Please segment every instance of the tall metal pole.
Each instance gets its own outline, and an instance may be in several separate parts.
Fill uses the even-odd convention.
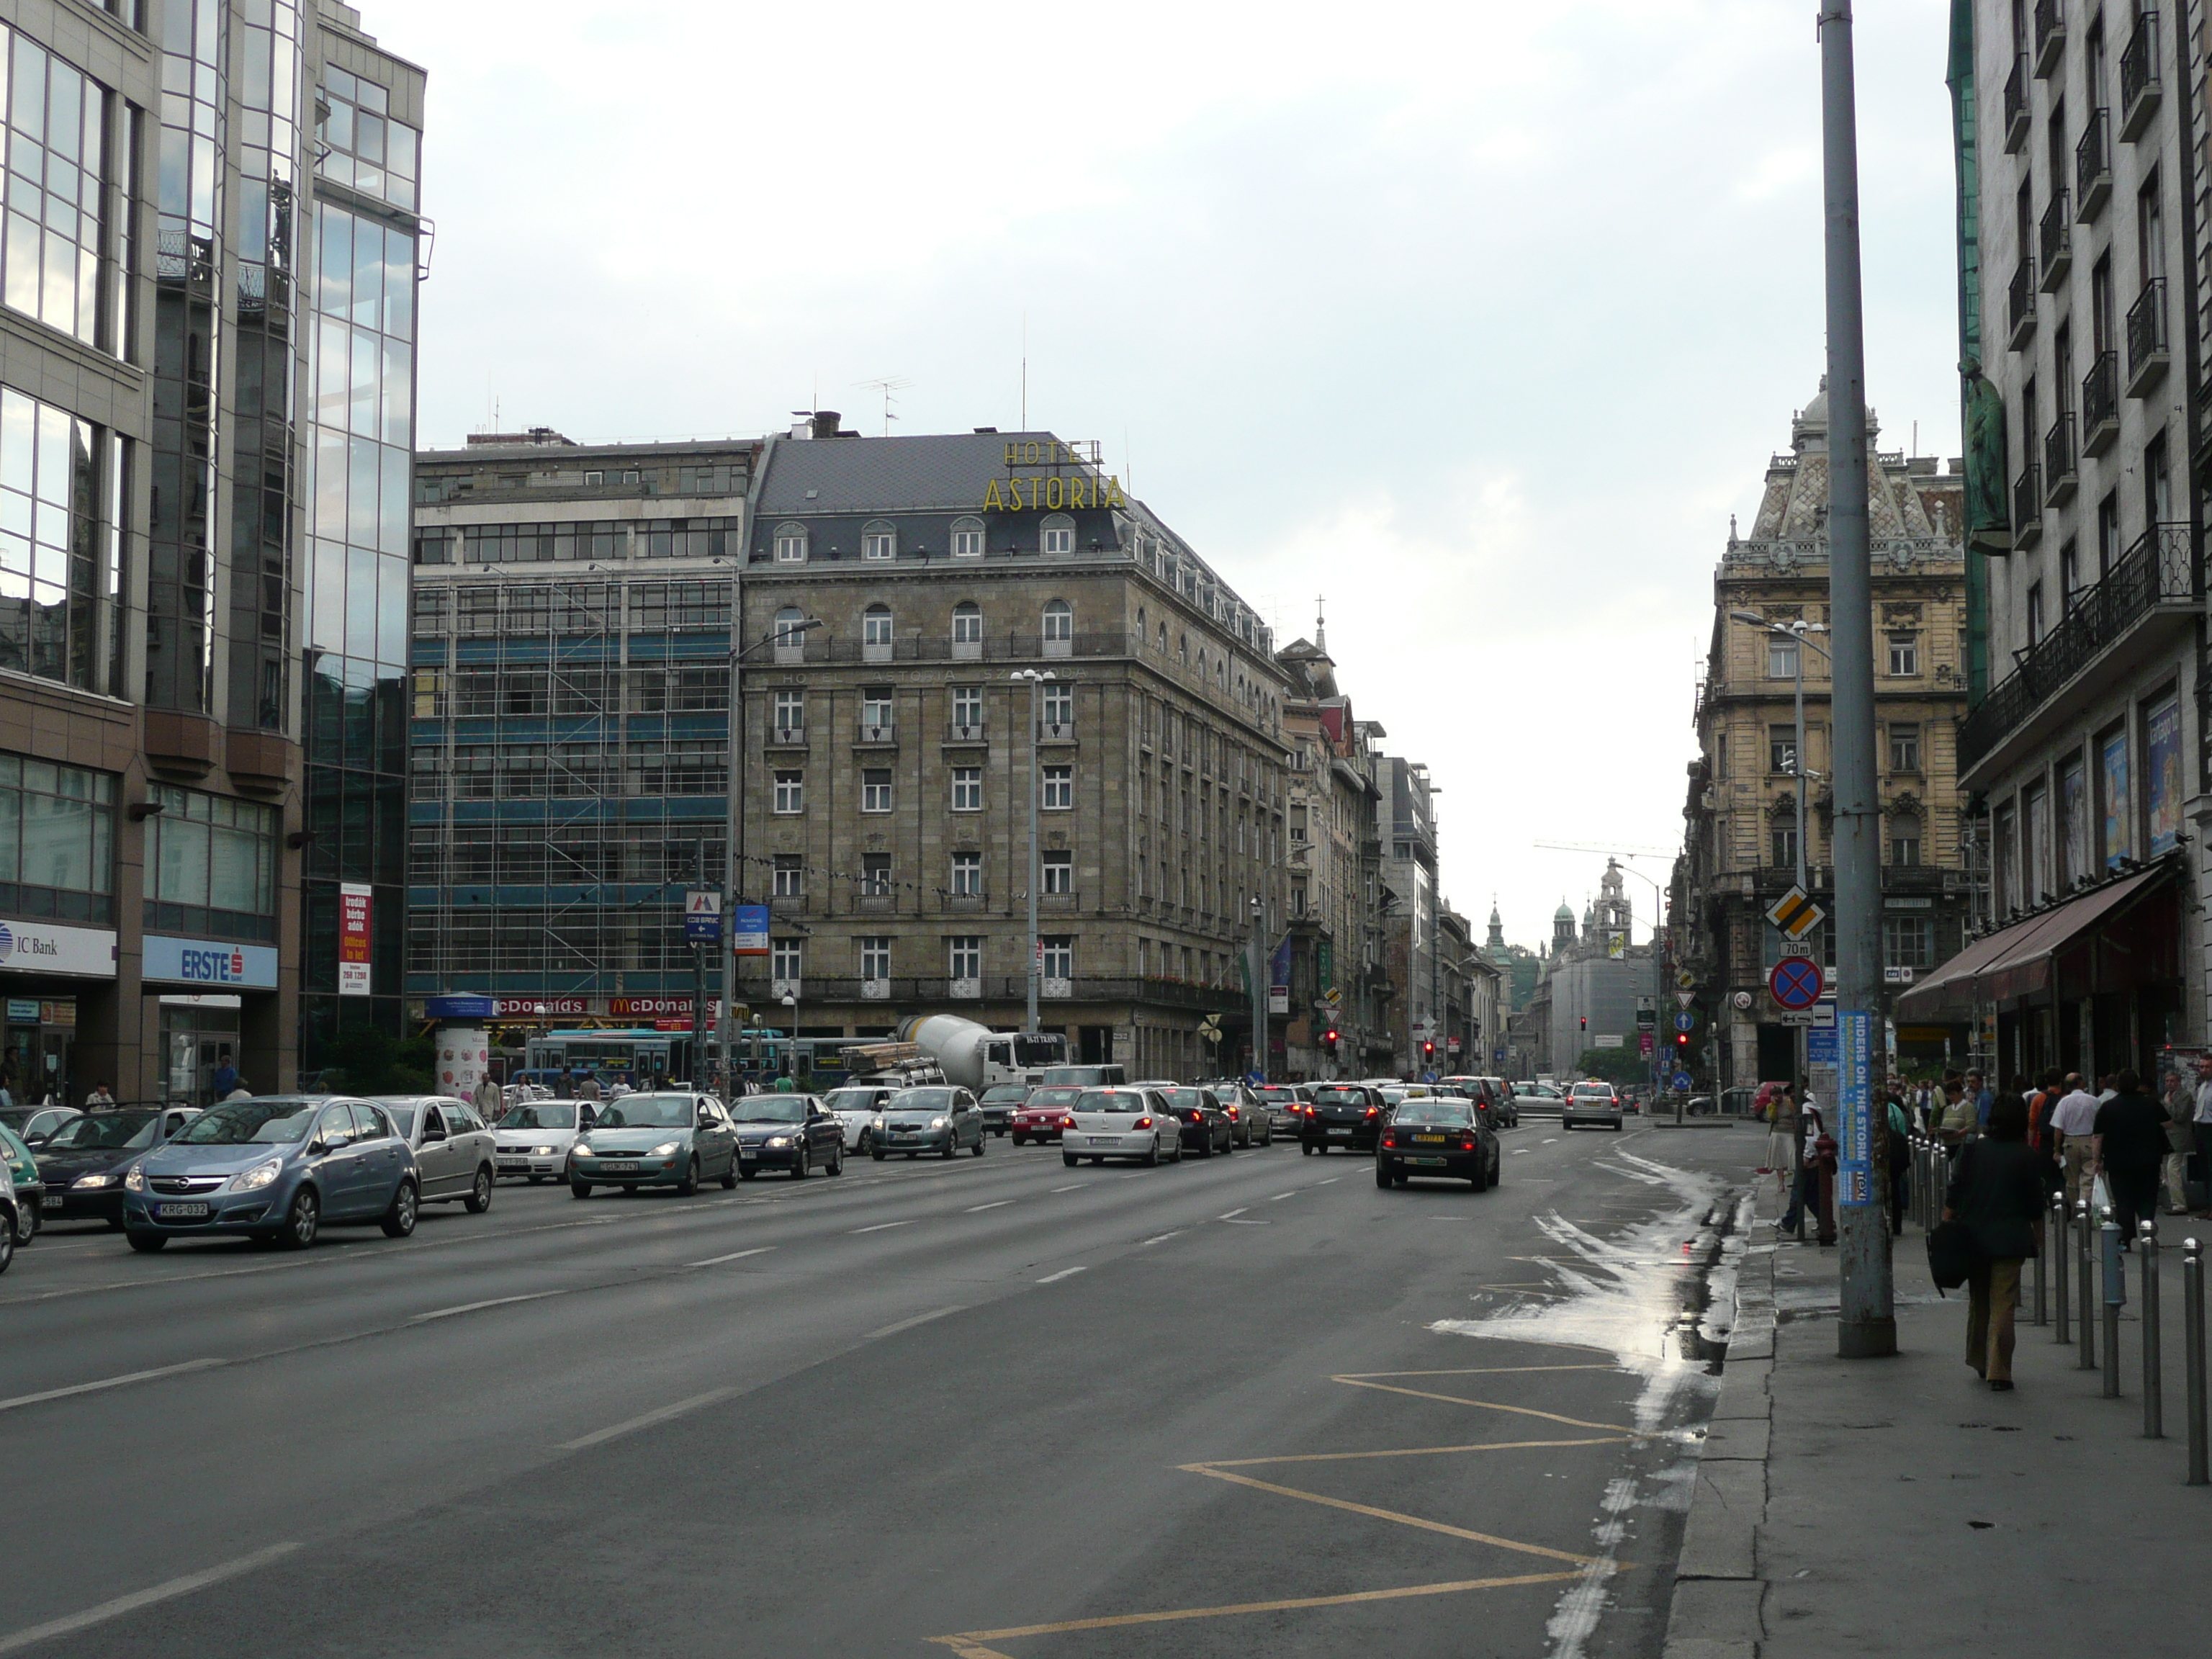
[[[1875,1191],[1872,1158],[1872,1030],[1878,1010],[1880,879],[1873,690],[1865,403],[1850,0],[1827,0],[1820,18],[1830,459],[1829,533],[1832,713],[1840,1066],[1837,1103],[1841,1287],[1838,1337],[1839,1357],[1875,1357],[1897,1352],[1888,1233]]]
[[[1023,671],[1030,682],[1031,692],[1030,745],[1028,877],[1027,881],[1028,962],[1025,1030],[1033,1032],[1038,1029],[1041,966],[1041,943],[1038,933],[1037,891],[1041,869],[1038,841],[1038,817],[1041,780],[1038,761],[1039,698],[1043,675],[1034,670]]]
[[[1251,902],[1252,933],[1250,947],[1251,969],[1249,984],[1254,1036],[1253,1072],[1259,1073],[1263,1083],[1267,1079],[1270,1036],[1267,1012],[1267,992],[1261,978],[1267,964],[1265,905],[1261,895],[1255,891]]]

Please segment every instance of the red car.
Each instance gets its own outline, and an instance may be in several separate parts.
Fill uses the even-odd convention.
[[[1042,1144],[1060,1141],[1064,1119],[1083,1091],[1079,1085],[1047,1085],[1032,1089],[1024,1103],[1010,1115],[1009,1126],[1012,1142],[1018,1146],[1034,1141]]]

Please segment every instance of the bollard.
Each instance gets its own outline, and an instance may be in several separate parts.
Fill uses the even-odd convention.
[[[2159,1272],[2159,1241],[2154,1222],[2140,1222],[2137,1247],[2141,1258],[2141,1322],[2143,1376],[2144,1438],[2162,1438],[2162,1364]]]
[[[2039,1248],[2034,1258],[2033,1278],[2033,1323],[2039,1327],[2047,1323],[2045,1252]]]
[[[2096,1300],[2092,1218],[2087,1200],[2077,1202],[2074,1218],[2077,1234],[2076,1262],[2077,1314],[2079,1355],[2076,1370],[2094,1370],[2097,1364],[2095,1350]]]
[[[2070,1332],[2069,1290],[2070,1267],[2067,1253],[2069,1237],[2067,1207],[2063,1193],[2052,1194],[2052,1208],[2054,1223],[2051,1253],[2055,1261],[2055,1341],[2063,1346],[2070,1342]]]
[[[2120,1254],[2121,1236],[2111,1206],[2101,1206],[2096,1238],[2102,1273],[2104,1341],[2105,1345],[2102,1396],[2110,1399],[2120,1398],[2118,1331],[2120,1310],[2124,1300],[2124,1273]]]
[[[2205,1310],[2202,1248],[2197,1237],[2185,1238],[2183,1268],[2189,1485],[2212,1486],[2212,1472],[2208,1472],[2208,1440]]]

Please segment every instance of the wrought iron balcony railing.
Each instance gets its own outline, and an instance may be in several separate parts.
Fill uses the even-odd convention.
[[[2098,354],[2081,384],[2081,407],[2084,453],[2094,456],[2101,453],[2117,436],[2119,395],[2118,353],[2108,349]]]
[[[2128,395],[2138,398],[2163,375],[2169,358],[2165,309],[2166,278],[2154,276],[2147,281],[2142,293],[2127,313],[2125,328],[2128,347]]]
[[[2090,112],[2075,149],[2075,193],[2079,200],[2078,218],[2084,222],[2093,221],[2109,195],[2111,181],[2111,154],[2108,110],[2100,107]]]
[[[2042,498],[2039,465],[2031,462],[2023,470],[2014,483],[2013,495],[2013,532],[2015,548],[2031,545],[2040,534],[2039,515]]]
[[[2072,254],[2070,238],[2072,224],[2069,192],[2062,188],[2055,190],[2040,222],[2041,286],[2044,292],[2054,292],[2063,284],[2069,270]]]
[[[2142,134],[2158,106],[2161,91],[2158,64],[2159,14],[2155,11],[2142,11],[2120,56],[2119,70],[2122,109],[2120,137],[2124,142],[2133,142]]]

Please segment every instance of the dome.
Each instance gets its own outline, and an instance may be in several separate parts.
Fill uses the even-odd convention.
[[[1553,921],[1558,921],[1562,920],[1571,923],[1574,920],[1574,914],[1564,900],[1554,914]]]
[[[1824,374],[1820,378],[1816,395],[1799,414],[1798,422],[1802,426],[1826,428],[1828,417],[1827,379]]]

